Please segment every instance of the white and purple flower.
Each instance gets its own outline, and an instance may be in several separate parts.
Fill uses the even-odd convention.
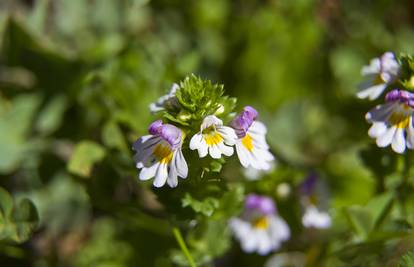
[[[389,85],[395,81],[399,74],[400,70],[400,66],[393,52],[386,52],[379,58],[375,58],[371,60],[369,65],[363,67],[361,73],[365,78],[365,79],[359,86],[361,90],[356,94],[360,98],[368,98],[371,100],[378,98],[386,88]]]
[[[230,125],[234,128],[238,138],[235,145],[238,157],[243,167],[247,168],[250,167],[260,170],[268,170],[272,167],[272,163],[275,158],[269,151],[269,147],[266,141],[265,136],[267,132],[266,126],[263,123],[256,121],[258,113],[253,107],[246,106],[240,114],[234,118]]]
[[[166,109],[167,108],[177,108],[180,106],[177,98],[176,97],[176,92],[179,88],[179,84],[174,83],[171,88],[169,92],[165,95],[161,96],[156,102],[150,104],[149,107],[151,113],[155,113]]]
[[[308,228],[312,228],[325,229],[330,227],[332,223],[330,215],[326,212],[317,207],[317,197],[323,195],[322,191],[319,193],[315,191],[317,191],[318,175],[315,173],[311,173],[304,181],[301,185],[300,191],[301,195],[301,200],[304,211],[302,218],[302,223],[304,227]]]
[[[161,120],[157,120],[151,124],[148,130],[150,135],[141,136],[133,145],[133,149],[136,153],[134,159],[136,163],[136,167],[141,170],[139,176],[139,180],[148,180],[154,177],[153,185],[156,187],[163,187],[167,182],[170,187],[175,187],[178,185],[178,181],[177,177],[186,178],[188,174],[188,167],[181,149],[184,137],[184,133],[178,128],[170,124],[163,124]]]
[[[192,138],[190,142],[190,150],[198,150],[199,157],[202,158],[208,154],[215,159],[221,158],[222,154],[229,156],[233,155],[234,151],[232,146],[235,144],[237,137],[234,131],[231,127],[223,126],[223,121],[213,115],[210,115],[205,117],[201,125],[199,133],[195,134]]]
[[[290,229],[286,223],[277,213],[275,205],[271,198],[254,194],[250,194],[246,197],[244,211],[240,217],[232,218],[229,223],[231,230],[239,241],[243,250],[248,253],[256,252],[262,255],[264,255],[276,250],[280,247],[282,243],[290,238]]]
[[[373,124],[368,133],[370,137],[376,139],[376,144],[380,147],[386,147],[390,145],[395,152],[399,153],[403,153],[406,148],[412,149],[414,144],[413,112],[414,108],[414,94],[406,91],[396,89],[391,91],[386,95],[385,99],[387,103],[382,105],[377,106],[366,114],[366,119]]]

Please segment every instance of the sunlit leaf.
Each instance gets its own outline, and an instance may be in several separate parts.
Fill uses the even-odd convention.
[[[82,141],[76,145],[70,160],[68,164],[68,170],[74,174],[84,177],[90,177],[93,165],[103,159],[105,155],[105,151],[103,147],[96,143],[89,141]]]

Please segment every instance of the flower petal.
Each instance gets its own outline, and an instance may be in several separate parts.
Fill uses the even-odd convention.
[[[168,168],[167,164],[160,164],[155,175],[155,178],[153,184],[156,187],[161,187],[165,184],[168,177]]]
[[[175,188],[178,185],[177,172],[175,169],[176,168],[170,168],[170,169],[168,174],[167,183],[171,188]]]
[[[383,122],[374,122],[372,126],[370,128],[368,132],[368,135],[373,138],[376,138],[384,134],[387,129],[387,127],[385,123]]]
[[[357,93],[357,97],[363,99],[363,98],[367,98],[370,100],[374,100],[380,96],[387,86],[387,84],[383,83],[384,84],[373,85],[370,87],[366,88],[362,90]]]
[[[370,122],[378,121],[379,122],[385,122],[394,108],[399,104],[397,103],[387,103],[385,104],[376,106],[376,107],[372,109],[366,114],[365,118]]]
[[[196,134],[191,138],[189,146],[191,150],[195,150],[199,148],[200,144],[202,141],[203,137],[201,133],[198,133]]]
[[[234,151],[233,147],[231,147],[226,145],[222,142],[218,144],[218,146],[222,153],[226,156],[232,156],[234,152]]]
[[[393,126],[389,128],[388,128],[384,134],[377,138],[376,142],[379,147],[385,147],[391,144],[392,140],[393,140],[394,134],[396,130],[396,128],[397,127]]]
[[[217,159],[221,158],[221,152],[218,146],[217,145],[213,145],[209,147],[209,153],[212,158]]]
[[[140,171],[139,178],[141,180],[148,180],[154,177],[156,173],[158,167],[160,163],[157,163],[149,167],[145,167]]]
[[[180,148],[176,153],[175,162],[174,160],[175,167],[179,176],[182,178],[187,178],[188,174],[188,166],[186,161]]]
[[[411,116],[409,124],[407,128],[407,148],[412,149],[414,148],[414,130],[413,123],[413,119]]]
[[[391,147],[395,152],[400,153],[400,154],[404,152],[406,147],[406,143],[404,134],[405,130],[404,128],[397,128],[394,135]]]
[[[236,143],[237,137],[237,136],[233,128],[226,126],[220,126],[222,127],[217,127],[217,132],[219,132],[222,137],[223,138],[225,143],[229,145],[233,145]]]
[[[241,142],[237,142],[235,146],[236,146],[236,151],[240,162],[242,166],[246,168],[250,165],[248,153],[249,153],[248,151]]]

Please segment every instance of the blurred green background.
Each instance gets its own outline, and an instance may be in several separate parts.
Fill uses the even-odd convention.
[[[268,141],[279,162],[279,168],[258,187],[272,188],[282,181],[295,187],[310,169],[322,173],[330,192],[330,210],[335,219],[335,227],[329,235],[319,238],[316,246],[299,238],[288,244],[286,251],[299,251],[314,256],[313,266],[364,266],[363,260],[382,262],[365,250],[360,263],[342,265],[338,255],[330,256],[322,252],[346,244],[349,231],[341,210],[351,205],[365,205],[374,194],[381,193],[393,179],[385,179],[398,165],[400,158],[392,157],[387,149],[377,149],[366,134],[369,127],[363,116],[374,104],[354,98],[360,78],[360,68],[371,59],[387,51],[414,53],[414,2],[410,0],[231,0],[0,0],[0,185],[8,191],[0,190],[0,266],[73,266],[77,267],[168,266],[185,265],[174,252],[178,247],[171,233],[170,225],[148,184],[138,184],[130,147],[133,141],[145,133],[148,125],[155,118],[148,112],[148,105],[168,90],[173,82],[178,82],[191,73],[224,85],[227,94],[238,98],[238,109],[248,104],[254,106],[269,129]],[[229,244],[214,245],[221,233],[214,233],[214,221],[206,235],[211,239],[199,244],[206,253],[204,262],[209,266],[261,266],[266,259],[256,256],[242,256],[235,241],[228,253]],[[394,251],[387,255],[383,266],[391,266],[400,255]],[[227,168],[224,173],[228,178],[239,174]]]

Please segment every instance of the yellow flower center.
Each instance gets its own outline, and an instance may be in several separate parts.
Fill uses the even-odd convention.
[[[390,116],[389,121],[390,123],[398,128],[406,128],[409,126],[410,120],[410,116],[407,115],[399,112],[395,112]]]
[[[210,146],[216,145],[222,142],[223,138],[222,137],[218,132],[214,131],[213,131],[209,133],[204,135],[205,140],[207,145]]]
[[[253,144],[251,136],[248,134],[246,134],[244,138],[242,140],[242,144],[250,151],[252,151],[254,147]]]
[[[381,74],[380,74],[376,75],[376,76],[373,82],[376,86],[377,85],[385,83],[384,79],[381,77]]]
[[[267,217],[263,216],[265,217],[261,217],[254,221],[253,226],[258,229],[267,229],[269,225],[269,221]]]
[[[164,144],[158,144],[153,151],[153,154],[158,160],[161,164],[166,164],[170,162],[171,162],[173,154],[173,153],[169,146]]]

